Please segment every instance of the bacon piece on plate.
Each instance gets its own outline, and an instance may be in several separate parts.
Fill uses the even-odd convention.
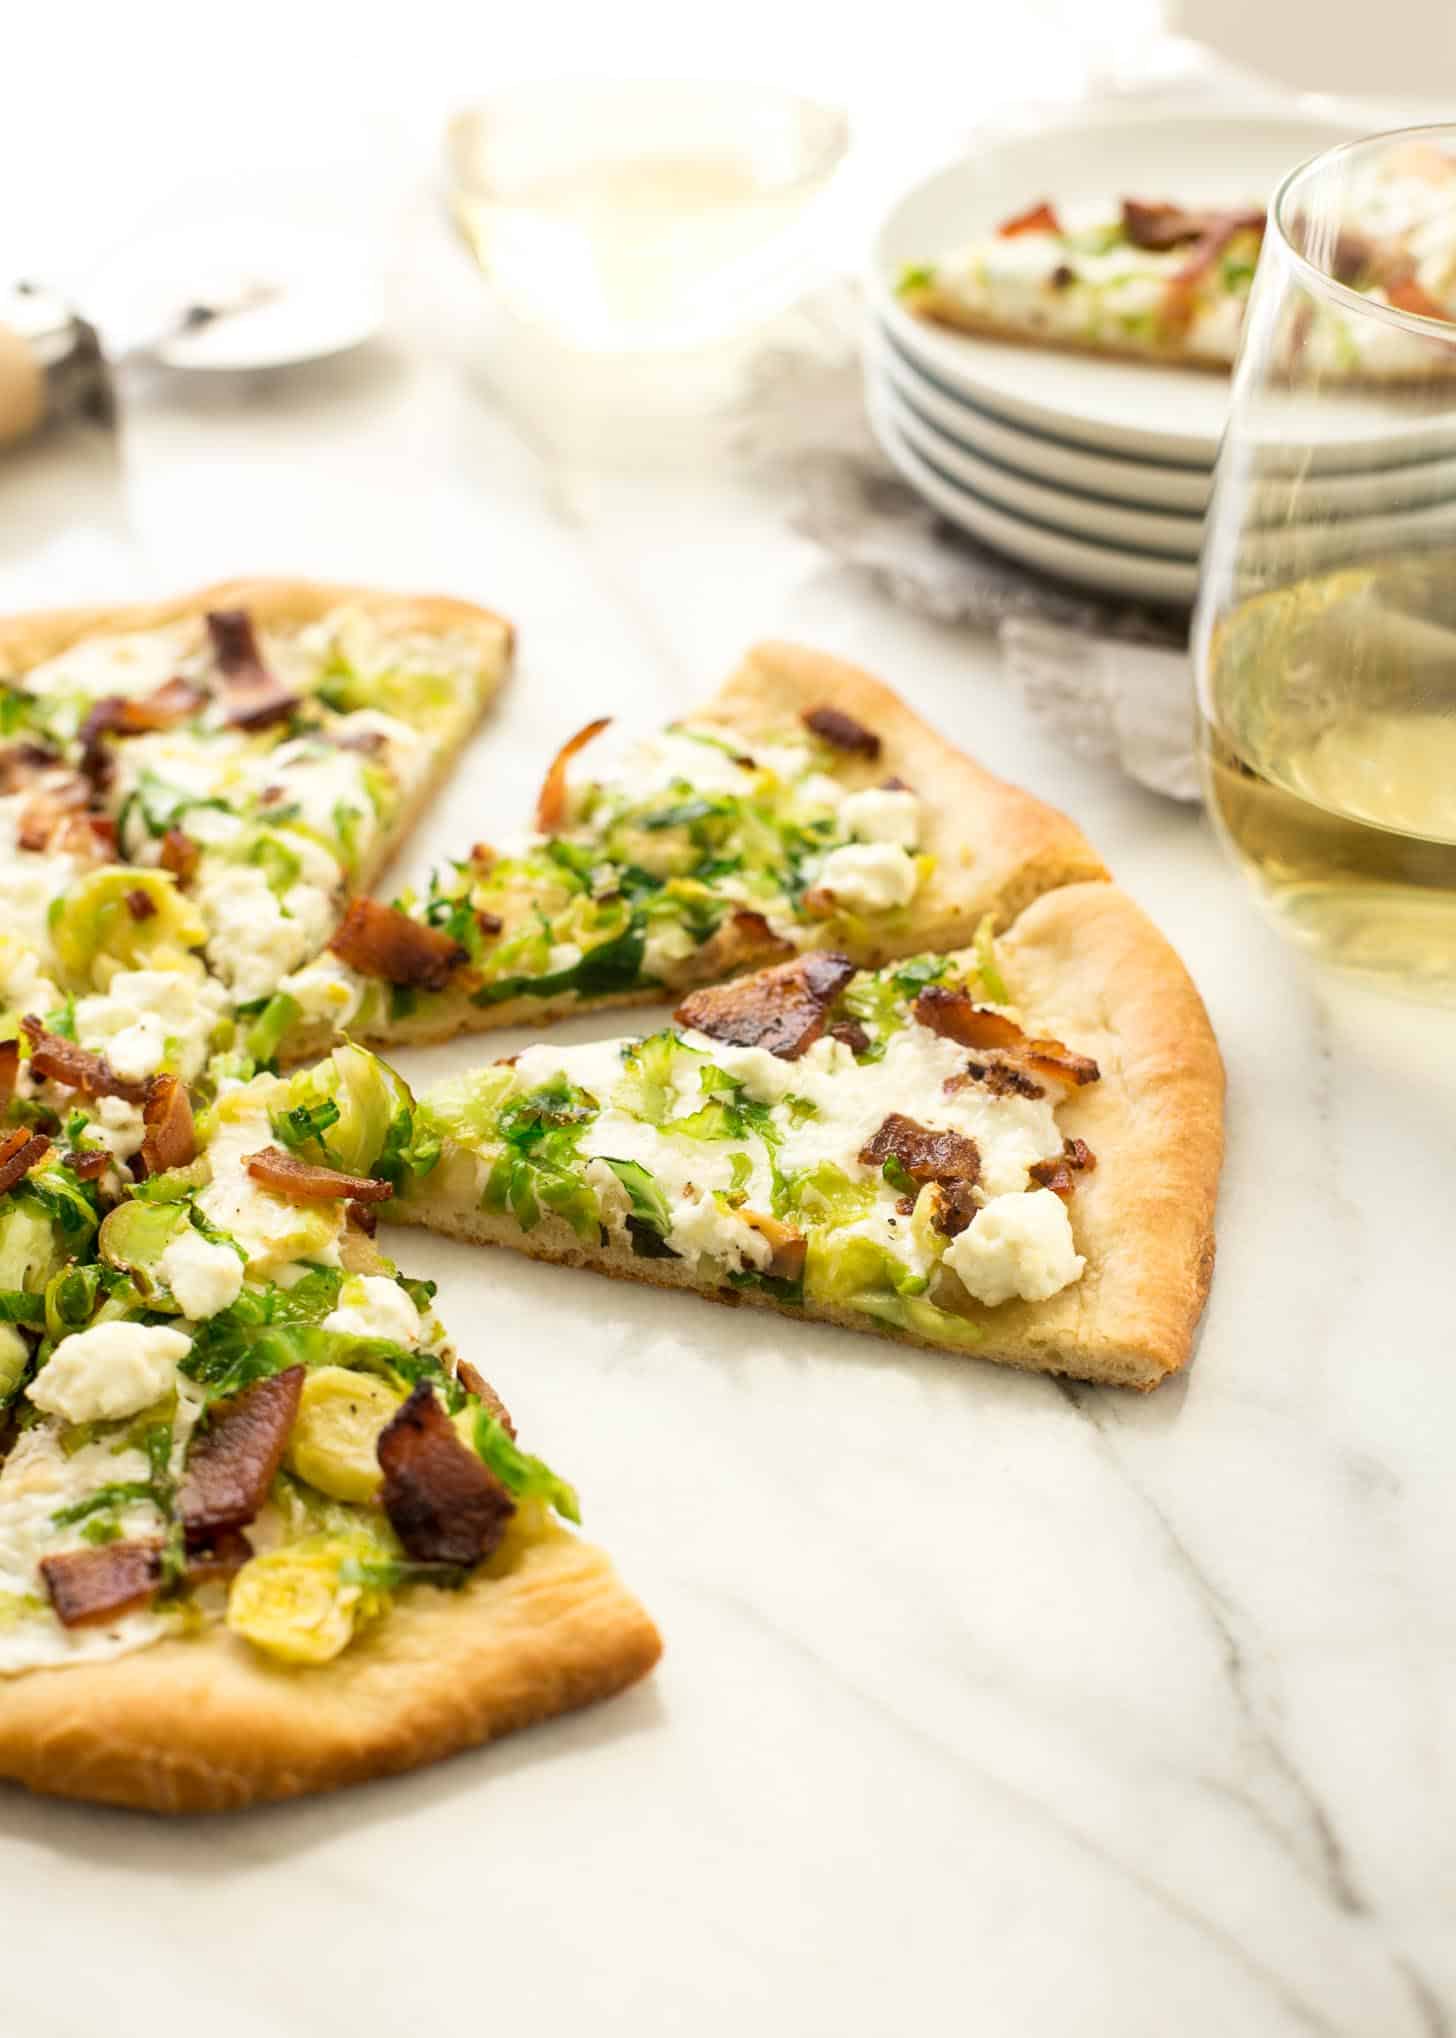
[[[371,1178],[356,1176],[302,1160],[278,1147],[271,1145],[245,1158],[245,1165],[250,1176],[277,1195],[294,1202],[353,1201],[368,1204],[386,1200],[394,1194],[391,1184]]]
[[[1013,216],[1000,224],[996,230],[998,237],[1013,238],[1023,234],[1038,232],[1061,234],[1064,230],[1053,206],[1049,201],[1040,201],[1019,214]]]
[[[65,1164],[78,1180],[89,1181],[98,1179],[104,1173],[112,1158],[108,1150],[104,1148],[74,1149],[66,1155]]]
[[[1451,310],[1428,292],[1412,274],[1392,282],[1386,286],[1386,295],[1390,305],[1428,318],[1451,321]]]
[[[46,1135],[33,1133],[28,1127],[17,1127],[0,1142],[0,1193],[7,1192],[39,1163],[50,1149],[51,1141]]]
[[[422,1562],[473,1566],[497,1548],[516,1506],[505,1486],[462,1441],[428,1382],[420,1381],[378,1438],[375,1452],[384,1477],[380,1498],[385,1512],[409,1557]]]
[[[0,747],[0,795],[6,796],[31,789],[39,778],[57,769],[61,762],[59,755],[47,746],[27,738]]]
[[[85,810],[92,797],[94,787],[80,774],[68,774],[32,791],[18,818],[16,840],[20,848],[32,851],[43,851],[50,847],[55,836],[80,810]]]
[[[920,990],[913,1008],[915,1018],[933,1031],[964,1046],[984,1050],[1036,1080],[1066,1091],[1098,1080],[1100,1072],[1095,1061],[1072,1051],[1056,1040],[1030,1038],[1004,1014],[977,1005],[965,991],[931,983]],[[1012,1082],[1004,1086],[1029,1094],[1022,1086]],[[979,1080],[974,1067],[966,1072]]]
[[[95,783],[105,783],[111,773],[111,761],[104,740],[107,736],[130,737],[169,728],[198,712],[207,703],[207,692],[180,676],[174,676],[148,695],[133,697],[110,695],[96,700],[78,730],[82,756],[82,771]]]
[[[827,703],[803,711],[801,718],[807,727],[824,742],[837,749],[871,759],[877,758],[881,750],[881,738],[847,713]]]
[[[306,1369],[299,1364],[255,1382],[230,1401],[217,1404],[206,1427],[195,1434],[189,1448],[185,1475],[178,1498],[178,1510],[189,1545],[214,1545],[220,1532],[240,1530],[256,1517],[277,1474],[298,1409]]]
[[[858,1156],[865,1166],[881,1166],[893,1156],[905,1173],[916,1183],[962,1181],[973,1184],[980,1176],[980,1153],[975,1141],[955,1131],[931,1129],[900,1113],[889,1114]]]
[[[15,1090],[19,1069],[20,1057],[18,1039],[0,1040],[0,1112],[8,1107]]]
[[[967,1229],[977,1214],[978,1207],[973,1192],[973,1185],[968,1181],[953,1181],[940,1184],[935,1210],[931,1220],[933,1229],[948,1237],[955,1237]]]
[[[74,1627],[103,1622],[143,1605],[153,1597],[161,1578],[161,1543],[155,1540],[111,1543],[41,1559],[39,1567],[54,1612],[64,1626]]]
[[[361,974],[403,987],[436,990],[444,989],[453,971],[468,960],[467,950],[441,930],[424,924],[399,909],[368,898],[352,898],[329,944],[333,952]]]
[[[254,1554],[251,1544],[241,1530],[220,1530],[196,1549],[188,1552],[186,1564],[186,1577],[189,1584],[231,1579]]]
[[[1263,231],[1266,217],[1261,210],[1209,215],[1204,231],[1193,245],[1186,261],[1166,284],[1160,314],[1165,332],[1177,334],[1186,330],[1196,312],[1198,287],[1231,241],[1240,233],[1247,230]]]
[[[299,695],[264,666],[251,617],[245,609],[208,612],[206,621],[216,660],[225,683],[222,697],[224,720],[230,726],[254,730],[287,718],[299,704]]]
[[[149,1079],[143,1104],[145,1135],[139,1152],[144,1172],[148,1176],[187,1165],[196,1157],[197,1149],[193,1115],[187,1088],[175,1075],[161,1074]]]
[[[538,797],[535,815],[535,828],[542,834],[554,832],[562,826],[567,814],[567,770],[571,759],[609,726],[611,717],[595,718],[577,732],[559,749],[548,770]]]
[[[807,1254],[807,1237],[803,1232],[769,1215],[743,1207],[738,1213],[742,1220],[765,1240],[771,1248],[772,1256],[765,1270],[771,1278],[795,1282],[803,1277]]]
[[[89,1097],[116,1096],[137,1105],[145,1100],[147,1081],[120,1078],[102,1055],[80,1047],[77,1043],[46,1031],[41,1020],[28,1014],[20,1023],[31,1045],[30,1061],[33,1074],[43,1078],[56,1081]]]
[[[786,1060],[796,1060],[823,1034],[829,1010],[856,968],[845,956],[822,952],[809,954],[723,985],[694,990],[677,1008],[675,1016],[683,1024],[731,1044],[760,1047]]]

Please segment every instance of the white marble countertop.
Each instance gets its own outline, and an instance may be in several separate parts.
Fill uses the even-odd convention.
[[[1054,752],[1011,692],[989,645],[907,617],[831,570],[729,476],[693,470],[590,474],[540,459],[421,316],[351,358],[256,385],[137,384],[120,462],[93,445],[32,450],[0,466],[0,605],[151,591],[237,570],[304,571],[444,588],[504,608],[522,627],[518,675],[414,850],[417,863],[520,814],[553,741],[605,706],[645,723],[706,693],[755,634],[795,635],[877,670],[958,743],[1072,811],[1186,958],[1208,1001],[1230,1069],[1229,1144],[1213,1302],[1192,1370],[1148,1399],[1070,1387],[417,1239],[404,1260],[435,1275],[464,1347],[584,1494],[588,1524],[659,1619],[668,1647],[657,1675],[621,1700],[413,1777],[224,1822],[167,1824],[4,1794],[0,1810],[6,2034],[90,2038],[103,2029],[238,2038],[480,2030],[872,2038],[931,2028],[995,2037],[1435,2037],[1456,2027],[1456,1595],[1451,1591],[1456,1380],[1449,1183],[1456,1095],[1450,1019],[1313,983],[1262,924],[1197,817]],[[460,1048],[410,1057],[411,1076],[460,1060]]]

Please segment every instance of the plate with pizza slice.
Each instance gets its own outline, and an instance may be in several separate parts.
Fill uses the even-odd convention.
[[[874,310],[901,351],[926,375],[1013,425],[1107,453],[1178,465],[1211,466],[1227,415],[1229,381],[1273,191],[1298,163],[1352,134],[1347,126],[1295,115],[1154,115],[1088,119],[1037,133],[999,138],[902,196],[873,242],[869,284]],[[1430,373],[1423,342],[1381,332],[1380,340],[1412,349],[1411,360],[1331,357],[1326,391],[1299,424],[1316,464],[1334,470],[1391,465],[1452,449],[1432,443],[1432,419],[1422,414],[1393,429],[1389,408],[1361,390]],[[1393,151],[1389,190],[1371,194],[1371,230],[1360,237],[1353,285],[1392,303],[1446,317],[1456,308],[1453,246],[1431,247],[1429,180],[1405,178]]]

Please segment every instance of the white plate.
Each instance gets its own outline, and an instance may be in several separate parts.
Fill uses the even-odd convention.
[[[1062,579],[1109,594],[1183,605],[1195,599],[1198,582],[1197,565],[1076,539],[992,505],[940,473],[905,441],[875,402],[870,401],[870,421],[882,449],[908,483],[940,514],[984,543],[1032,567]]]
[[[148,235],[115,251],[84,292],[84,308],[101,332],[109,354],[143,349],[172,368],[234,372],[276,367],[335,354],[361,344],[377,330],[382,316],[373,255],[365,242],[350,235],[303,228],[281,219],[239,218]],[[227,312],[193,332],[175,330],[188,305],[240,303],[255,291],[259,301]]]
[[[1101,543],[1126,546],[1196,562],[1202,541],[1203,515],[1197,512],[1164,512],[1127,506],[1101,497],[1060,488],[1025,478],[1011,469],[988,460],[924,419],[885,377],[871,383],[869,397],[902,438],[949,478],[965,485],[982,499],[1074,535],[1086,535]]]
[[[946,388],[900,350],[882,327],[866,341],[867,372],[876,372],[929,421],[973,449],[1036,480],[1140,506],[1198,512],[1206,507],[1212,480],[1211,467],[1180,467],[1098,452],[1009,423]]]
[[[1087,119],[1031,134],[1000,138],[900,198],[873,243],[869,289],[875,311],[911,359],[951,389],[1015,424],[1105,451],[1188,465],[1211,465],[1227,417],[1230,383],[1225,376],[975,339],[915,318],[899,303],[894,286],[907,265],[932,261],[1039,198],[1169,197],[1194,203],[1265,201],[1284,174],[1302,160],[1355,132],[1347,125],[1304,117],[1250,114]],[[1325,395],[1300,422],[1300,433],[1318,442],[1314,458],[1325,468],[1391,465],[1399,436],[1386,399],[1353,395],[1337,400]],[[1417,437],[1425,441],[1428,425],[1418,420]]]

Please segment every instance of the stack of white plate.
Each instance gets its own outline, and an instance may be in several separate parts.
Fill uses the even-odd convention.
[[[1085,122],[995,142],[904,195],[886,219],[873,246],[865,374],[871,420],[882,447],[905,479],[946,518],[997,550],[1062,579],[1115,595],[1182,604],[1196,595],[1205,506],[1231,396],[1228,376],[982,340],[915,318],[898,301],[895,284],[907,267],[932,262],[1037,201],[1135,198],[1227,205],[1268,198],[1286,171],[1352,131],[1323,121],[1271,115],[1175,117],[1155,115]],[[1456,423],[1416,416],[1403,425],[1375,395],[1322,398],[1283,420],[1290,469],[1303,477],[1298,516],[1341,520],[1330,549],[1347,556],[1356,538],[1374,545],[1410,534],[1410,522],[1448,515],[1456,487]],[[1271,542],[1308,557],[1322,524],[1271,531]],[[1270,485],[1271,524],[1287,509],[1287,490]]]

